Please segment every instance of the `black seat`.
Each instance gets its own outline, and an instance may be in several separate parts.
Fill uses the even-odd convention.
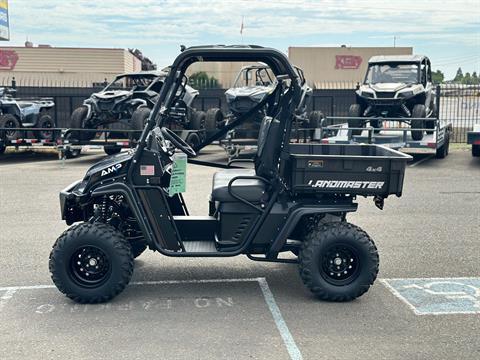
[[[278,135],[279,124],[278,120],[266,116],[262,121],[259,132],[257,154],[255,158],[255,169],[230,169],[217,172],[213,177],[212,192],[211,200],[221,202],[226,202],[239,201],[228,192],[228,185],[231,179],[238,176],[259,176],[270,180],[275,176],[278,163],[278,156],[281,139],[280,133]],[[258,179],[237,179],[232,185],[232,190],[235,195],[240,197],[245,200],[256,203],[265,202],[268,200],[268,184]]]
[[[255,169],[228,169],[214,173],[212,188],[212,200],[220,202],[229,202],[238,201],[228,192],[228,184],[234,177],[241,176],[255,176]],[[266,185],[263,181],[256,179],[237,179],[232,185],[232,192],[236,195],[250,202],[259,202],[268,200],[268,195],[266,191]]]

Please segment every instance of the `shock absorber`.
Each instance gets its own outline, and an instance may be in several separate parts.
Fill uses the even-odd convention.
[[[102,203],[101,203],[100,208],[101,214],[100,214],[102,222],[106,222],[107,218],[107,196],[105,195],[102,199]]]

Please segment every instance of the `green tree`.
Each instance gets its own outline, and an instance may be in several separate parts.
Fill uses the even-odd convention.
[[[456,73],[456,75],[454,79],[453,78],[453,82],[457,83],[461,83],[463,79],[464,76],[463,75],[462,69],[459,67]]]
[[[480,78],[478,76],[476,71],[475,70],[472,74],[472,84],[476,84],[476,85],[480,84]]]
[[[469,72],[466,72],[461,82],[463,83],[461,84],[465,84],[469,85],[472,84],[472,80],[471,76]]]
[[[438,84],[444,83],[443,82],[444,78],[444,74],[443,73],[441,70],[437,70],[434,72],[432,72],[432,79],[433,83]]]
[[[218,86],[218,81],[215,77],[211,76],[209,76],[206,72],[202,71],[198,71],[200,72],[193,73],[189,78],[189,82],[191,86],[197,89],[217,88]]]

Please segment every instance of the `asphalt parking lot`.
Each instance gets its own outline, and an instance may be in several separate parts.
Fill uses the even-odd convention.
[[[407,169],[403,197],[386,199],[384,211],[378,210],[370,199],[359,199],[359,211],[348,219],[366,230],[376,242],[380,255],[380,278],[366,295],[350,303],[329,303],[316,300],[302,284],[295,265],[252,262],[245,257],[217,259],[171,259],[152,252],[144,253],[136,262],[132,283],[123,293],[108,304],[94,305],[77,305],[53,288],[48,271],[48,257],[52,244],[66,226],[59,218],[58,191],[84,175],[86,168],[102,157],[104,153],[92,151],[63,165],[54,154],[8,154],[0,159],[0,243],[2,247],[0,259],[0,359],[69,358],[72,354],[83,359],[101,358],[130,359],[216,359],[220,358],[257,359],[476,359],[480,358],[480,285],[476,282],[480,275],[479,255],[480,251],[480,159],[472,158],[468,149],[455,149],[444,161],[419,157]],[[206,214],[213,169],[191,165],[188,170],[186,201],[193,215]],[[440,298],[455,301],[451,307],[428,303]]]

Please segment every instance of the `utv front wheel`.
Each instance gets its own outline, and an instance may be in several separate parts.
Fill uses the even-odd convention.
[[[320,299],[330,301],[350,301],[364,294],[374,282],[377,276],[379,264],[379,259],[377,249],[372,239],[363,230],[356,226],[345,222],[334,222],[314,227],[305,237],[299,256],[299,267],[300,275],[305,285]]]
[[[348,121],[348,127],[351,128],[363,128],[364,126],[364,120],[359,118],[362,117],[362,110],[360,104],[352,104],[349,109],[348,114],[349,118]],[[362,131],[361,129],[357,130],[352,130],[352,135],[361,135]]]
[[[57,288],[68,297],[79,303],[98,303],[108,301],[123,291],[130,280],[133,273],[133,256],[130,244],[121,233],[111,226],[100,223],[83,223],[71,227],[60,236],[54,245],[50,255],[49,267],[52,279]]]
[[[134,112],[132,116],[131,123],[131,129],[136,131],[129,134],[131,140],[136,140],[140,139],[141,135],[141,133],[145,127],[151,112],[151,110],[147,107],[138,107]]]
[[[70,127],[74,129],[88,129],[84,126],[87,119],[88,112],[88,108],[85,106],[81,106],[74,110],[71,116],[70,123]],[[97,132],[93,131],[73,131],[68,135],[73,139],[83,141],[88,141],[94,139]]]
[[[411,135],[413,140],[418,141],[422,140],[424,134],[423,130],[413,130],[416,129],[421,129],[425,127],[425,120],[422,119],[426,117],[426,110],[425,105],[421,104],[416,104],[418,105],[415,105],[412,111],[411,129]]]

